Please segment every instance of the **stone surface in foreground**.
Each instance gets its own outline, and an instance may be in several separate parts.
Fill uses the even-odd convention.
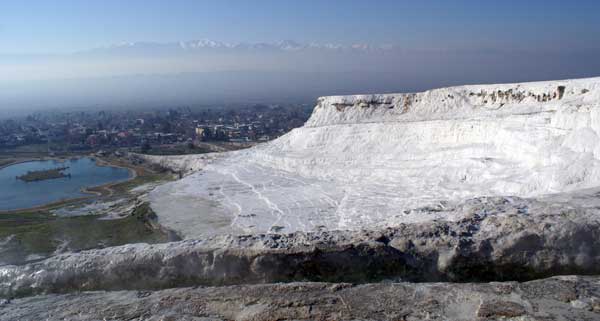
[[[227,285],[303,281],[348,282],[363,283],[387,280],[430,282],[447,281],[469,282],[488,281],[524,281],[558,275],[600,275],[600,220],[594,208],[588,208],[587,198],[580,207],[571,208],[554,204],[514,198],[481,198],[468,201],[451,210],[465,216],[461,221],[408,224],[378,231],[328,231],[313,233],[271,234],[239,236],[222,236],[209,239],[150,245],[135,244],[61,255],[23,266],[0,266],[0,298],[20,297],[38,294],[104,290],[151,290],[202,285]]]
[[[150,292],[141,291],[85,292],[76,294],[40,296],[14,300],[0,305],[0,320],[232,320],[446,320],[600,320],[600,277],[587,277],[569,276],[552,278],[522,283],[515,282],[472,284],[430,283],[426,284],[410,283],[388,283],[353,285],[349,284],[307,283],[244,285],[221,287],[181,288]]]

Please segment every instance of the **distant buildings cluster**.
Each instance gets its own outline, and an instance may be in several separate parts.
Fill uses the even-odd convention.
[[[49,150],[56,149],[73,151],[82,150],[93,150],[128,147],[133,148],[145,145],[162,145],[191,143],[203,141],[253,142],[268,141],[302,125],[309,117],[311,110],[309,106],[254,105],[235,108],[210,108],[193,111],[189,108],[182,108],[159,111],[110,111],[88,112],[58,112],[43,114],[36,114],[20,119],[0,120],[0,148],[12,148],[25,145],[38,144],[47,144]]]

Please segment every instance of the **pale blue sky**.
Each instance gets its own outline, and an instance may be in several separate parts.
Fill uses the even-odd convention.
[[[440,0],[411,1],[405,0],[355,1],[315,0],[282,1],[278,0],[220,0],[216,1],[184,0],[1,0],[0,5],[0,53],[65,53],[123,42],[147,41],[166,42],[207,38],[227,42],[270,42],[287,39],[303,42],[340,43],[400,44],[408,48],[435,48],[464,49],[476,48],[545,49],[553,47],[580,49],[599,46],[600,32],[600,1],[590,0],[569,1],[545,0],[522,1]]]
[[[68,107],[139,106],[238,101],[280,101],[301,100],[311,102],[319,95],[413,91],[458,84],[508,82],[600,76],[600,1],[594,0],[329,0],[0,0],[0,111]],[[391,50],[318,50],[276,50],[212,49],[192,50],[178,46],[176,42],[206,39],[229,43],[272,43],[283,40],[292,40],[300,43],[393,45]],[[153,42],[133,47],[91,50],[131,42]]]

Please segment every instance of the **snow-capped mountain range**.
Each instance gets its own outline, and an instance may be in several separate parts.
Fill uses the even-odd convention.
[[[218,49],[223,50],[266,50],[287,51],[289,52],[307,50],[328,50],[361,51],[390,50],[398,47],[391,45],[373,45],[361,43],[346,45],[340,44],[326,43],[322,44],[318,43],[302,43],[291,40],[285,40],[274,42],[265,42],[251,43],[245,42],[231,43],[218,41],[207,39],[195,40],[163,43],[159,42],[124,42],[107,46],[95,48],[85,52],[105,52],[129,50],[181,50],[186,51]]]

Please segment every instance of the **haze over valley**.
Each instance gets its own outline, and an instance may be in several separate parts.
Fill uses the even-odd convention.
[[[60,108],[83,110],[120,107],[137,108],[154,108],[164,106],[199,106],[250,102],[271,103],[296,102],[311,103],[319,96],[360,93],[411,92],[453,85],[541,80],[591,76],[600,73],[599,49],[512,50],[503,48],[485,49],[413,49],[395,45],[382,46],[360,45],[351,46],[304,44],[288,42],[231,45],[206,41],[176,43],[132,43],[70,54],[17,56],[0,55],[3,72],[0,76],[0,106],[10,114]]]
[[[257,6],[237,1],[234,11],[226,4],[177,0],[165,11],[161,2],[135,0],[128,8],[115,1],[82,4],[69,0],[56,3],[33,0],[31,5],[6,4],[0,14],[0,116],[46,109],[140,108],[190,106],[247,102],[276,103],[299,102],[312,104],[319,96],[376,93],[411,92],[462,84],[503,83],[589,77],[597,76],[600,70],[596,4],[590,1],[568,2],[534,0],[524,3],[514,0],[499,2],[462,1],[460,5],[438,0],[431,4],[385,1],[374,6],[360,0],[344,6],[310,0],[305,5],[288,5],[271,0]]]

